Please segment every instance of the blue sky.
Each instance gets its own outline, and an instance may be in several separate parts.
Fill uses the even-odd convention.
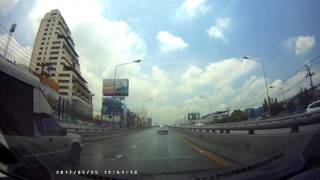
[[[14,1],[2,1],[0,18],[1,24],[7,27],[14,22],[19,23],[14,37],[25,46],[32,47],[39,23],[45,12],[55,8],[59,8],[71,29],[73,37],[76,43],[76,49],[79,53],[82,73],[87,78],[92,91],[96,93],[95,105],[98,109],[101,102],[101,78],[111,76],[115,64],[131,59],[143,58],[143,63],[123,68],[119,71],[119,77],[131,77],[130,81],[132,92],[127,102],[133,107],[145,97],[158,97],[150,103],[150,112],[162,115],[164,111],[171,110],[176,115],[168,118],[172,120],[188,110],[205,112],[206,103],[199,99],[199,95],[206,95],[213,103],[214,109],[219,109],[234,103],[243,101],[261,93],[264,84],[262,70],[259,64],[252,62],[244,62],[241,57],[248,56],[257,58],[264,62],[270,84],[285,85],[283,81],[307,60],[319,55],[320,25],[316,17],[320,17],[320,2],[316,0],[283,0],[277,1],[263,0],[259,1],[253,0],[242,1],[236,0],[226,0],[222,1],[214,0],[164,0],[160,1],[138,0],[133,1],[127,0],[93,1],[81,0],[76,3],[72,1],[16,0]],[[101,49],[105,54],[101,52],[96,49]]]

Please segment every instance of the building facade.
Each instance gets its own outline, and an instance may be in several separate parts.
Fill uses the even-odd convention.
[[[58,93],[62,99],[68,101],[67,105],[70,105],[70,111],[73,116],[84,120],[90,118],[92,119],[92,95],[89,89],[86,81],[81,74],[80,70],[79,57],[76,51],[74,42],[71,36],[71,32],[59,10],[56,9],[46,13],[40,24],[34,45],[30,65],[30,69],[41,76],[45,75],[59,84]]]
[[[229,111],[216,111],[218,112],[211,113],[206,115],[202,117],[202,120],[205,120],[203,121],[207,123],[216,122],[214,121],[225,119],[230,117],[230,115]]]

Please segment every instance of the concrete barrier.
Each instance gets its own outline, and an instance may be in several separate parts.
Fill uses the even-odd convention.
[[[275,154],[287,151],[294,148],[300,147],[299,154],[307,151],[306,147],[313,147],[313,152],[318,149],[320,153],[320,146],[319,142],[320,136],[319,130],[307,131],[297,133],[269,134],[241,134],[221,133],[217,133],[205,131],[195,130],[188,128],[177,128],[173,127],[172,129],[182,134],[194,143],[215,153],[237,164],[247,163],[254,162],[260,159],[264,159],[272,156]],[[310,143],[314,143],[311,146]]]

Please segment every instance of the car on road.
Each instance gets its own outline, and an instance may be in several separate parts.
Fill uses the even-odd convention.
[[[310,104],[308,106],[306,110],[307,113],[315,112],[319,111],[320,113],[320,100],[316,100],[318,101],[313,102]]]
[[[166,125],[162,124],[159,126],[158,133],[162,134],[160,133],[168,133],[168,127]]]
[[[59,125],[57,120],[53,116],[54,112],[49,103],[43,89],[43,86],[40,82],[39,78],[24,69],[20,68],[9,62],[1,60],[0,63],[0,81],[7,85],[0,88],[0,97],[3,103],[0,104],[0,130],[9,145],[9,149],[15,149],[16,152],[23,152],[22,159],[28,159],[36,157],[42,159],[45,163],[48,160],[64,162],[68,160],[69,164],[75,166],[79,164],[82,144],[81,136],[78,134],[71,133]],[[25,148],[17,148],[19,147],[27,147],[28,151],[22,150]],[[10,145],[15,143],[20,144],[10,147]]]

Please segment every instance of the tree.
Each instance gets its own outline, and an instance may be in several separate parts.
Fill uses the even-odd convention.
[[[295,111],[296,107],[295,103],[294,103],[292,100],[288,102],[287,107],[288,111],[291,112]]]
[[[309,104],[311,103],[313,98],[312,91],[311,89],[304,88],[303,90],[301,87],[299,94],[298,93],[299,101],[299,105],[301,108],[306,109]]]
[[[263,106],[263,108],[264,112],[268,112],[268,107],[269,107],[266,99],[264,99]]]
[[[276,115],[282,111],[283,111],[284,107],[283,109],[283,103],[279,103],[277,99],[278,98],[272,98],[268,97],[269,101],[269,104],[266,99],[264,99],[263,108],[265,112],[269,112],[272,116]]]
[[[244,112],[240,110],[234,110],[231,114],[230,119],[232,122],[239,121],[247,120],[248,118],[247,114]]]

